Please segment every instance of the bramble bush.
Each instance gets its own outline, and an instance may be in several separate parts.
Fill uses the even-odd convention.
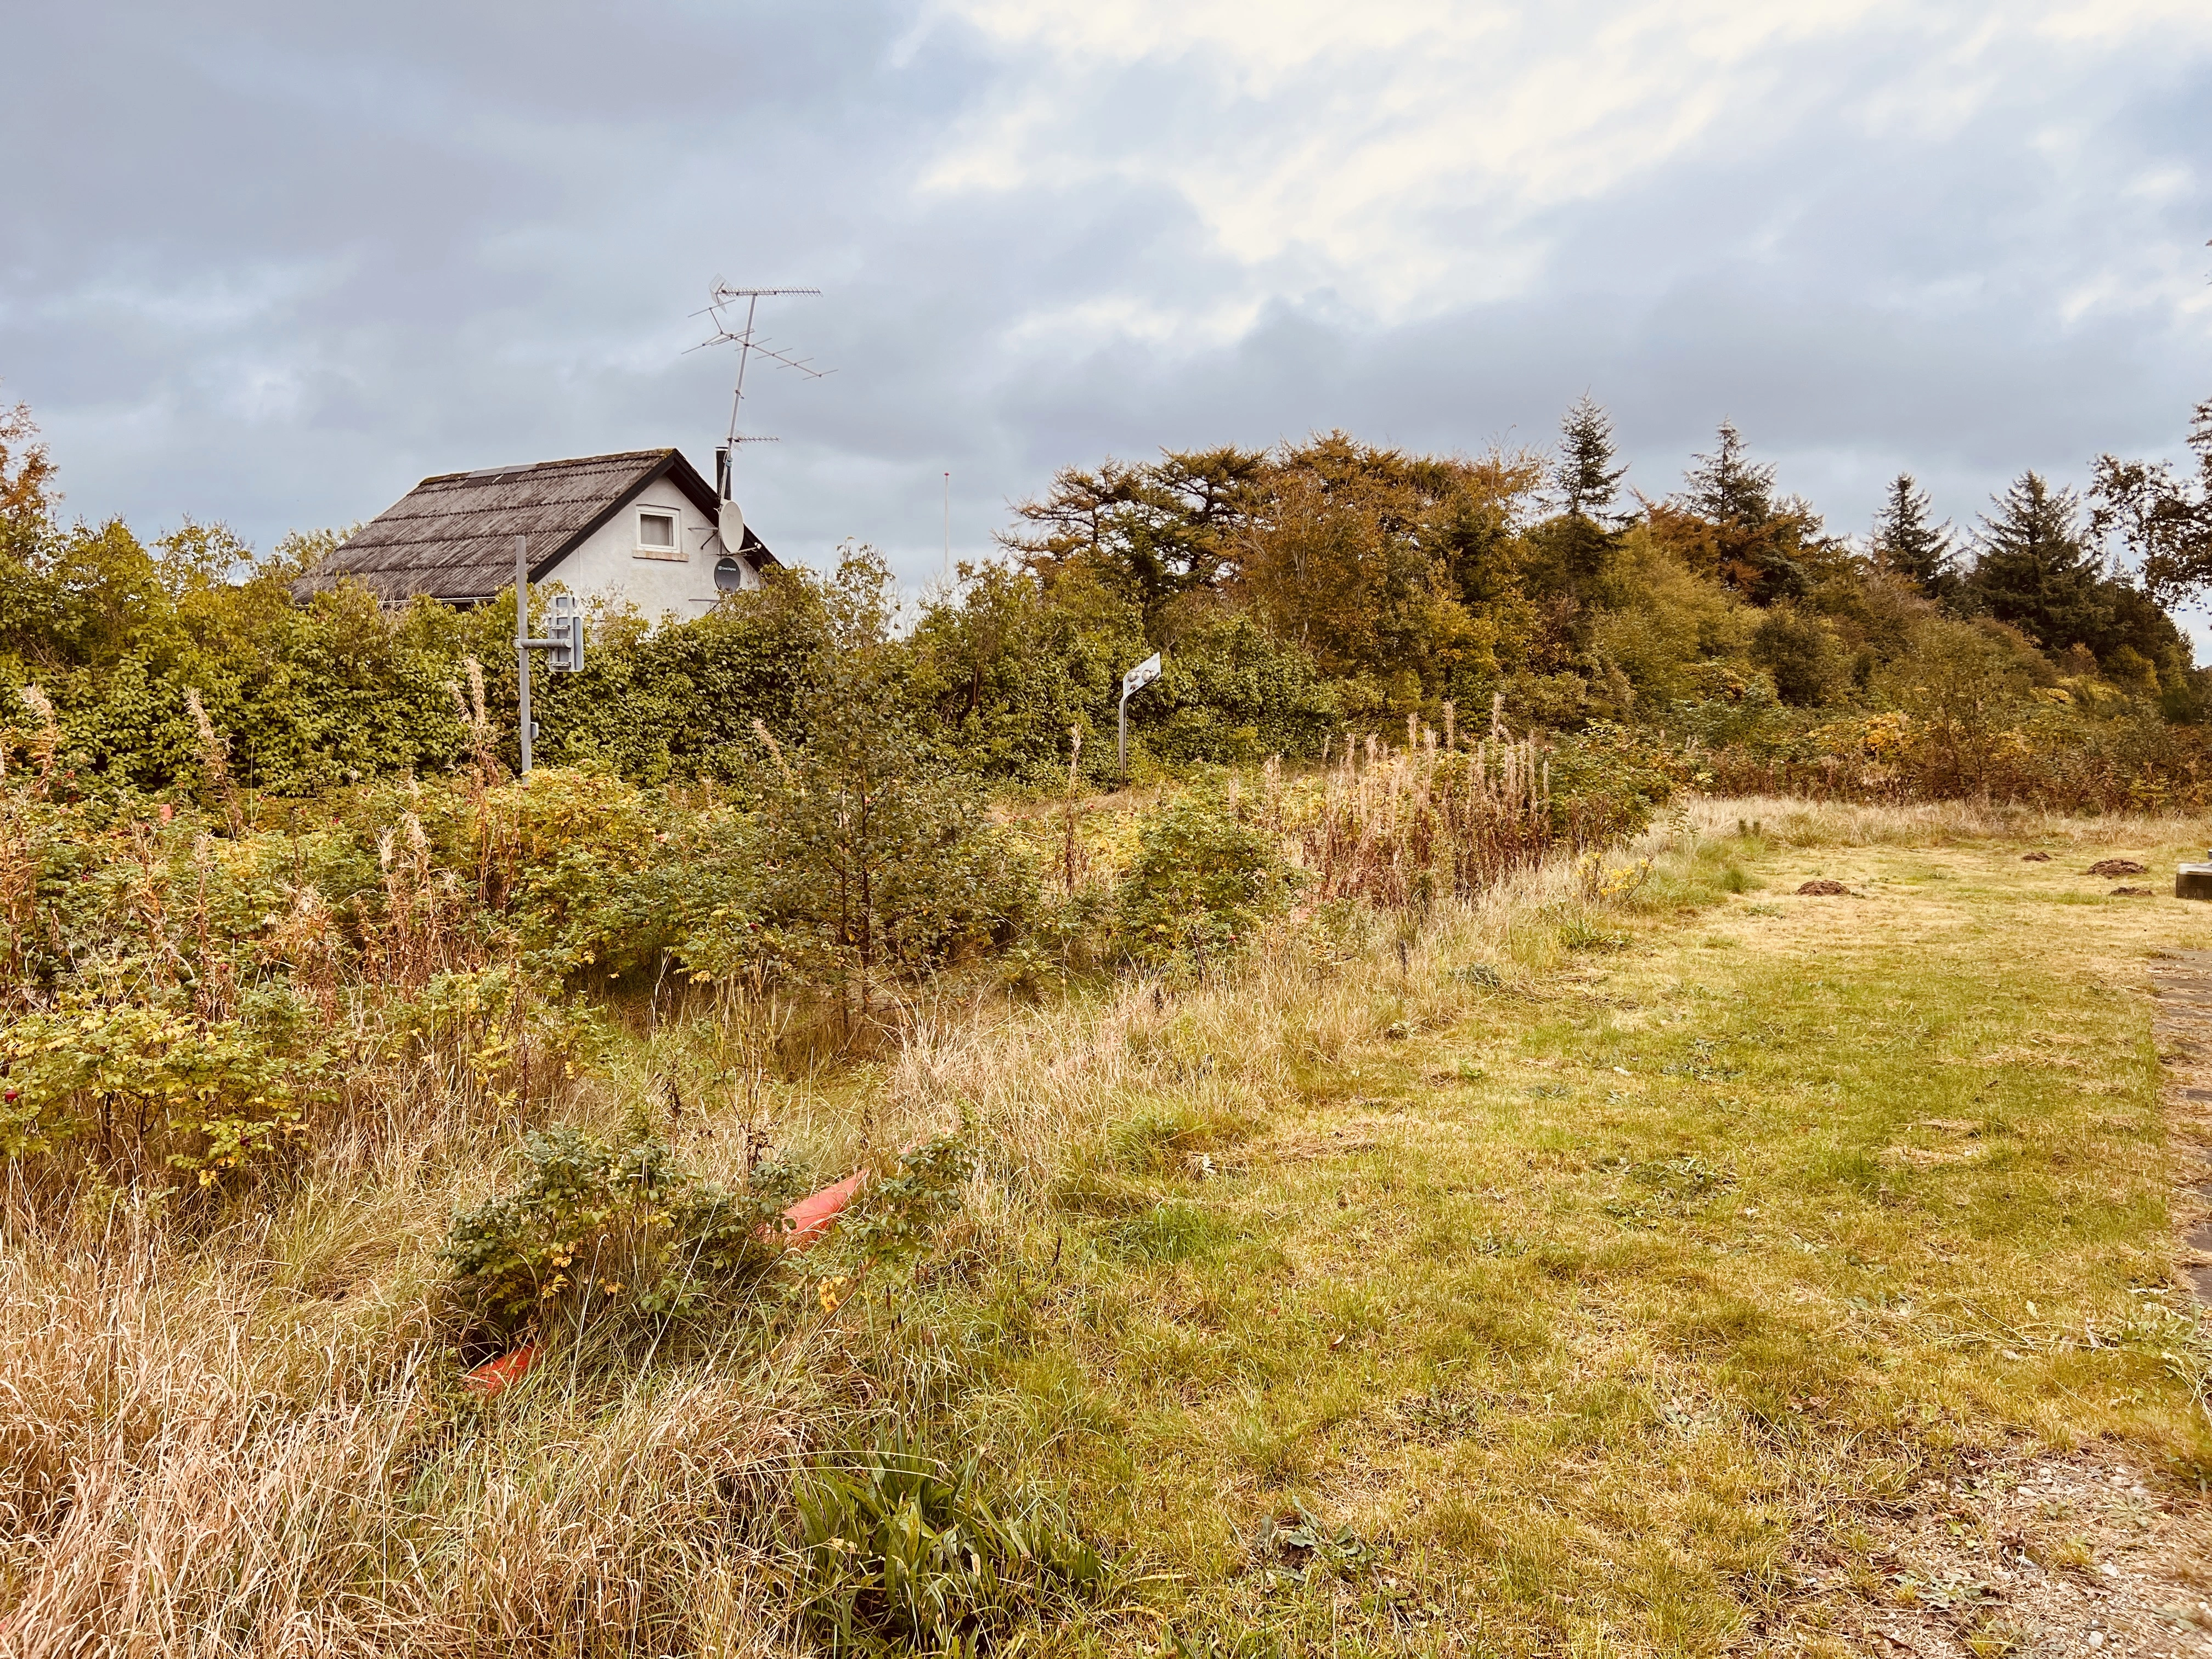
[[[571,1126],[526,1134],[518,1151],[516,1183],[455,1217],[441,1253],[450,1306],[471,1336],[508,1342],[562,1332],[603,1336],[685,1319],[764,1310],[770,1297],[793,1281],[786,1211],[806,1186],[787,1161],[755,1156],[736,1188],[704,1178],[686,1165],[639,1113],[633,1113],[621,1138],[610,1143]],[[889,1172],[866,1186],[842,1217],[831,1246],[805,1257],[823,1311],[831,1313],[863,1274],[905,1269],[931,1248],[943,1224],[957,1209],[969,1158],[963,1134],[940,1134],[904,1153]]]
[[[1113,926],[1121,950],[1133,962],[1156,968],[1182,958],[1219,958],[1250,942],[1265,920],[1285,909],[1298,878],[1283,859],[1276,837],[1241,818],[1233,807],[1195,792],[1171,801],[1142,824],[1134,858],[1115,890]]]
[[[451,1272],[454,1304],[472,1326],[507,1340],[571,1322],[596,1328],[730,1311],[745,1301],[781,1265],[788,1223],[781,1212],[799,1195],[800,1182],[787,1164],[758,1163],[736,1191],[698,1176],[641,1121],[634,1121],[619,1144],[605,1143],[572,1127],[526,1136],[518,1153],[522,1177],[515,1190],[490,1199],[456,1218],[441,1257]]]
[[[57,1155],[82,1146],[107,1168],[142,1174],[161,1164],[193,1175],[202,1187],[212,1186],[228,1173],[276,1158],[303,1133],[301,1117],[309,1103],[333,1094],[335,1055],[329,1045],[307,1037],[307,1011],[287,988],[270,988],[244,997],[243,1018],[204,1019],[171,1003],[134,1001],[117,991],[72,990],[52,1009],[19,1016],[0,1029],[0,1073],[6,1079],[0,1110],[0,1153],[12,1158]]]

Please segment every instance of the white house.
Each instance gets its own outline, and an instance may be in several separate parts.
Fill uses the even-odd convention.
[[[559,583],[578,595],[633,605],[650,619],[701,616],[725,593],[759,586],[759,570],[777,562],[726,498],[728,465],[722,459],[719,488],[709,486],[678,451],[671,447],[432,477],[362,527],[293,586],[300,598],[349,578],[365,583],[387,605],[424,594],[464,607],[485,603],[514,585],[515,538],[525,537],[532,581]]]

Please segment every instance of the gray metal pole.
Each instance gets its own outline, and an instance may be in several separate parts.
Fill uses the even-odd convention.
[[[515,539],[516,647],[518,658],[520,776],[528,777],[532,763],[531,666],[529,647],[529,577],[526,536],[518,535]]]
[[[1128,692],[1125,690],[1120,701],[1117,744],[1117,777],[1120,784],[1126,787],[1127,775],[1127,703]]]

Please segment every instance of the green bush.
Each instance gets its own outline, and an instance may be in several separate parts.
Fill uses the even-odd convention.
[[[1759,623],[1750,637],[1750,659],[1768,671],[1780,700],[1793,706],[1814,706],[1826,702],[1844,680],[1848,669],[1832,629],[1821,620],[1785,606],[1771,611]]]
[[[739,1192],[702,1179],[679,1164],[665,1143],[635,1124],[620,1145],[610,1146],[570,1127],[531,1134],[520,1147],[521,1180],[516,1190],[488,1200],[457,1218],[441,1257],[451,1270],[453,1301],[473,1324],[507,1338],[572,1321],[579,1328],[690,1316],[738,1306],[781,1266],[785,1209],[797,1194],[799,1182],[785,1165],[757,1166]]]
[[[1306,653],[1279,639],[1248,611],[1216,612],[1182,635],[1165,659],[1162,681],[1132,702],[1132,727],[1152,751],[1172,762],[1225,764],[1255,763],[1273,755],[1310,759],[1343,719],[1342,701]]]
[[[1555,745],[1547,757],[1552,809],[1555,827],[1577,848],[1595,847],[1639,833],[1688,778],[1686,759],[1655,732],[1614,724],[1599,724]]]
[[[201,1187],[212,1186],[227,1173],[270,1161],[295,1143],[307,1102],[332,1087],[328,1055],[310,1039],[305,1007],[280,985],[243,997],[239,1018],[203,1018],[179,996],[141,1002],[113,992],[69,990],[51,1010],[32,1012],[0,1027],[0,1152],[11,1159],[82,1152],[107,1169],[143,1175],[163,1164],[196,1176]]]
[[[1224,806],[1195,794],[1175,800],[1142,825],[1136,855],[1115,893],[1115,928],[1123,952],[1139,963],[1158,966],[1181,957],[1221,956],[1249,942],[1264,920],[1285,908],[1295,878],[1272,836],[1240,819]]]
[[[775,750],[776,772],[762,800],[755,878],[750,893],[732,891],[721,915],[684,952],[695,971],[720,979],[741,972],[794,980],[856,995],[864,1007],[876,981],[936,969],[1018,935],[1035,901],[1036,878],[1014,842],[986,817],[976,786],[931,763],[894,696],[884,656],[867,652],[842,659],[812,709],[811,742],[797,751]]]
[[[921,736],[939,762],[977,775],[1033,782],[1066,777],[1071,728],[1084,733],[1083,771],[1097,781],[1110,779],[1120,675],[1150,652],[1139,610],[1082,575],[1069,574],[1049,582],[1001,566],[971,570],[957,600],[926,610],[903,648],[903,699]]]
[[[757,720],[787,744],[804,741],[811,702],[817,696],[834,653],[833,620],[821,583],[804,572],[770,570],[762,588],[727,599],[702,618],[649,630],[635,614],[599,620],[582,673],[533,677],[533,710],[545,727],[537,758],[550,763],[596,766],[641,784],[702,778],[741,782],[757,778],[769,765],[753,729]],[[507,731],[513,727],[515,678],[511,647],[499,652],[490,689]],[[512,599],[504,607],[507,633],[512,637]]]
[[[837,1228],[838,1255],[863,1267],[887,1267],[906,1265],[928,1249],[939,1230],[960,1206],[959,1187],[967,1172],[970,1156],[961,1134],[936,1135],[902,1155],[895,1171],[868,1184]]]

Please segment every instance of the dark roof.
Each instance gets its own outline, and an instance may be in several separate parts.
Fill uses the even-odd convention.
[[[389,603],[422,594],[456,603],[487,599],[514,582],[514,537],[526,536],[532,580],[543,580],[566,556],[653,482],[665,476],[712,520],[719,511],[716,494],[678,450],[668,447],[431,477],[362,528],[293,586],[299,598],[354,576]],[[741,551],[757,566],[777,562],[749,526]]]

